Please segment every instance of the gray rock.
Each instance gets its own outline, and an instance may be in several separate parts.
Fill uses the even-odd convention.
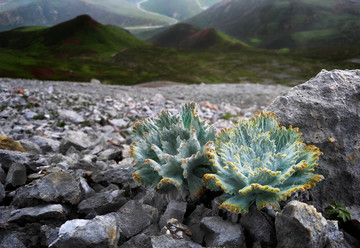
[[[125,238],[129,238],[134,236],[138,234],[148,226],[152,223],[151,222],[147,216],[147,214],[143,208],[141,203],[137,201],[132,200],[130,201],[129,201],[123,206],[121,208],[117,213],[116,211],[117,219],[117,223],[121,230],[121,235],[125,236]]]
[[[39,114],[36,113],[31,111],[27,111],[24,113],[24,117],[27,119],[32,119]]]
[[[356,238],[349,234],[345,232],[343,232],[344,238],[349,246],[345,246],[346,248],[350,247],[352,248],[356,248],[360,247],[360,241]]]
[[[0,183],[5,183],[6,175],[5,171],[2,169],[1,162],[0,165]]]
[[[119,149],[114,149],[110,148],[112,149],[107,149],[99,153],[101,154],[98,155],[98,159],[102,161],[113,160],[115,160],[117,162],[122,160],[122,151]]]
[[[13,187],[15,187],[20,186],[25,184],[27,179],[26,168],[23,164],[19,163],[15,163],[13,164],[12,164],[7,174],[6,181],[5,185],[6,187],[10,185]]]
[[[12,205],[22,207],[38,205],[39,201],[65,203],[76,204],[80,201],[81,192],[78,183],[74,179],[68,172],[64,171],[60,171],[49,174],[44,177],[22,187],[16,190],[15,195],[12,202]]]
[[[10,169],[11,165],[17,163],[24,164],[28,162],[30,160],[29,155],[28,153],[22,152],[13,151],[5,150],[0,149],[0,159],[2,167],[5,171],[8,171]]]
[[[54,205],[40,206],[18,209],[11,212],[12,217],[7,222],[25,223],[40,222],[46,220],[50,220],[53,222],[57,222],[66,220],[66,215],[68,211],[61,205],[60,204],[56,204]]]
[[[133,237],[129,240],[120,246],[119,248],[134,248],[138,247],[145,248],[151,248],[153,247],[151,242],[151,238],[144,234],[140,234]]]
[[[87,134],[81,131],[70,131],[68,132],[67,132],[60,145],[59,150],[62,154],[66,154],[67,151],[72,145],[76,150],[81,151],[90,148],[93,144],[91,137]]]
[[[164,235],[152,237],[151,238],[152,247],[155,248],[172,248],[176,247],[189,248],[201,248],[202,246],[198,244],[188,241],[185,240],[175,239],[170,236],[171,235]]]
[[[205,234],[204,230],[200,227],[201,220],[205,217],[211,216],[212,210],[207,208],[206,209],[202,203],[201,205],[200,204],[196,208],[190,215],[186,220],[185,223],[189,228],[192,234],[192,240],[193,240],[197,243],[202,244],[203,240],[204,240]]]
[[[160,229],[158,225],[158,223],[154,223],[156,224],[152,224],[143,230],[142,233],[150,237],[151,236],[157,236],[163,234]]]
[[[71,247],[84,248],[99,248],[108,247],[112,248],[117,247],[117,243],[119,239],[120,235],[120,231],[116,223],[116,218],[114,214],[110,214],[102,216],[98,216],[91,220],[76,219],[65,222],[60,228],[58,235],[59,236],[54,242],[49,245],[49,247],[54,248],[67,248]]]
[[[148,189],[145,191],[145,195],[144,195],[141,200],[143,204],[147,204],[152,206],[158,209],[159,213],[161,213],[166,210],[165,209],[168,203],[166,199],[165,200],[165,196],[166,195],[157,193],[154,189]]]
[[[80,115],[74,111],[70,110],[58,110],[59,118],[63,120],[67,120],[77,124],[81,123],[85,121],[84,117]]]
[[[95,195],[95,191],[89,186],[86,180],[82,177],[80,177],[79,182],[79,186],[82,193],[83,199],[85,199],[91,197]]]
[[[167,222],[167,221],[173,218],[174,218],[180,221],[178,222],[183,222],[187,206],[186,202],[180,202],[173,200],[171,200],[168,205],[164,213],[161,217],[159,223],[159,227],[161,228],[165,226]]]
[[[94,172],[92,176],[92,180],[95,182],[103,182],[121,184],[123,185],[128,184],[133,184],[134,182],[132,175],[134,171],[134,170],[131,165],[127,165],[129,166],[123,166],[115,168],[110,168],[103,170],[105,171],[100,171]]]
[[[21,140],[20,142],[25,151],[31,154],[41,154],[43,153],[42,150],[39,145],[29,140]]]
[[[42,241],[41,242],[43,246],[47,247],[52,243],[58,238],[58,234],[60,227],[53,227],[49,225],[44,225],[40,227],[41,237]]]
[[[3,248],[26,248],[26,247],[18,238],[15,234],[7,234],[2,240],[0,244],[0,247]]]
[[[6,196],[5,189],[2,183],[0,181],[0,204],[1,204],[5,197]]]
[[[275,224],[278,243],[277,248],[288,247],[298,248],[315,247],[324,247],[331,244],[335,247],[340,247],[335,245],[338,244],[345,245],[343,237],[339,231],[337,226],[332,222],[328,223],[324,217],[312,206],[298,201],[292,201],[287,204],[281,212],[276,215]],[[339,246],[343,248],[347,246]]]
[[[86,199],[82,201],[78,204],[78,212],[81,213],[89,213],[93,210],[95,210],[97,214],[102,215],[112,212],[116,211],[127,202],[126,198],[123,195],[124,191],[116,190],[114,191],[101,193],[97,193],[93,196]]]
[[[217,216],[211,217],[206,217],[202,219],[201,224],[201,228],[205,231],[206,235],[205,236],[205,240],[206,246],[211,247],[227,247],[236,248],[240,247],[242,248],[246,248],[245,236],[242,227],[238,224],[231,223],[223,220]]]
[[[74,166],[75,162],[74,160],[67,156],[65,156],[61,154],[53,154],[55,155],[51,155],[48,159],[48,164],[53,165],[57,165],[65,162],[69,167],[70,168],[72,168]],[[63,165],[64,167],[64,164]]]
[[[345,247],[350,248],[344,237],[344,236],[343,232],[339,230],[338,222],[336,221],[327,220],[328,227],[326,228],[328,229],[327,240],[326,248],[343,248]]]
[[[124,128],[128,126],[129,124],[128,122],[123,119],[113,119],[109,121],[115,126],[120,128]]]
[[[275,226],[273,220],[262,212],[257,210],[256,206],[252,205],[249,212],[240,218],[240,223],[250,235],[250,237],[253,243],[259,243],[263,247],[275,247],[277,243],[276,239]]]
[[[60,141],[53,139],[45,137],[39,136],[34,136],[30,138],[30,142],[31,141],[38,145],[41,149],[43,153],[53,152],[57,152],[59,151]]]
[[[142,206],[147,215],[148,219],[150,219],[150,220],[152,224],[160,222],[159,221],[159,214],[158,209],[152,206],[145,204],[142,205]]]
[[[334,201],[342,203],[348,206],[355,205],[360,206],[360,189],[359,185],[360,177],[360,134],[360,100],[359,96],[360,86],[360,70],[334,70],[329,72],[324,70],[307,82],[293,88],[285,95],[277,98],[267,110],[275,113],[279,118],[281,125],[299,127],[303,134],[304,142],[310,144],[316,145],[323,154],[320,158],[319,165],[316,172],[324,175],[325,179],[312,189],[313,197],[314,202],[311,203],[320,211]]]

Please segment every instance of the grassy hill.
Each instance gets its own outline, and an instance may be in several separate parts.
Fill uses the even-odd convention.
[[[244,81],[258,83],[278,83],[292,85],[303,82],[315,75],[322,69],[353,69],[359,65],[345,61],[355,53],[346,53],[341,60],[331,57],[324,59],[315,58],[303,51],[294,52],[264,50],[242,45],[232,41],[228,42],[228,37],[212,29],[203,31],[195,29],[182,37],[191,37],[194,42],[190,47],[199,47],[203,49],[161,47],[139,40],[121,28],[99,24],[88,16],[80,16],[52,27],[26,27],[0,33],[0,77],[27,78],[34,78],[48,80],[77,81],[88,81],[92,78],[96,78],[107,84],[125,84],[129,85],[153,81],[165,80],[189,83],[236,83]],[[214,43],[206,49],[209,39],[201,40],[202,34],[206,38],[210,33],[210,37],[217,37]],[[174,36],[181,31],[172,31]]]
[[[22,26],[31,26],[44,25],[49,26],[57,24],[83,14],[89,14],[95,19],[105,24],[111,24],[121,26],[154,25],[166,25],[172,21],[168,18],[147,13],[140,11],[136,6],[135,2],[131,2],[127,0],[105,0],[101,1],[93,0],[78,0],[74,1],[70,0],[14,0],[10,1],[0,1],[0,31],[8,30]]]
[[[183,23],[179,23],[154,36],[147,41],[159,46],[184,48],[193,49],[220,49],[245,45],[237,40],[225,34],[214,29],[201,29],[191,25]]]
[[[185,22],[204,28],[212,27],[254,46],[273,49],[290,48],[314,48],[326,46],[331,47],[359,44],[360,38],[360,4],[349,0],[299,0],[295,1],[291,0],[231,0],[219,3]]]
[[[61,58],[66,58],[76,56],[86,56],[89,54],[97,54],[101,56],[105,56],[119,50],[134,46],[141,46],[147,44],[139,40],[123,29],[115,26],[106,26],[97,22],[87,15],[83,15],[49,28],[45,27],[28,27],[18,28],[13,30],[0,33],[0,47],[7,49],[19,50],[34,55],[40,55],[44,56],[49,55]]]

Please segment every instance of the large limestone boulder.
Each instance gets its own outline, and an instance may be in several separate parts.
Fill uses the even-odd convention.
[[[299,128],[303,135],[305,143],[317,145],[323,154],[320,158],[317,173],[324,175],[325,179],[312,189],[313,199],[312,203],[318,210],[323,212],[325,207],[333,201],[336,201],[360,210],[360,124],[360,70],[338,70],[328,71],[324,70],[307,82],[293,88],[286,94],[277,98],[267,109],[277,115],[282,125],[287,126],[292,125]]]

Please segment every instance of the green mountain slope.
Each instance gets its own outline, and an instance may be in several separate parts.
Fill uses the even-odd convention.
[[[359,43],[360,39],[360,5],[354,1],[346,0],[299,0],[295,1],[291,0],[229,0],[217,4],[205,11],[185,22],[204,28],[212,27],[247,43],[261,47],[274,49],[287,48],[314,48],[326,46],[331,47],[340,46],[344,44],[350,45]]]
[[[89,14],[95,19],[105,24],[111,24],[121,26],[154,25],[166,25],[171,22],[171,19],[161,16],[143,12],[139,10],[134,2],[130,2],[126,0],[104,0],[100,1],[94,0],[50,0],[18,0],[6,1],[0,1],[0,31],[8,30],[14,28],[22,26],[46,25],[49,26],[57,24],[83,14]]]
[[[183,23],[179,23],[169,28],[163,32],[154,36],[150,39],[148,41],[158,46],[173,47],[195,49],[218,49],[240,47],[244,45],[244,44],[237,40],[229,36],[214,29],[201,29],[191,25]]]
[[[86,56],[90,54],[108,55],[116,51],[130,47],[147,45],[146,43],[137,39],[125,30],[115,26],[106,26],[97,22],[87,15],[82,15],[68,21],[49,28],[45,27],[30,27],[18,28],[13,30],[0,33],[0,47],[7,49],[19,50],[27,52],[34,55],[49,55],[64,58],[76,56]]]
[[[194,30],[183,37],[194,37],[192,46],[200,44],[203,49],[172,48],[155,46],[137,39],[126,31],[118,27],[101,25],[88,16],[80,16],[72,20],[57,25],[53,27],[26,27],[0,33],[0,77],[27,78],[34,78],[48,80],[75,81],[88,81],[92,78],[96,78],[107,84],[134,84],[160,80],[190,83],[236,83],[241,82],[295,84],[302,82],[315,75],[322,69],[353,69],[359,65],[345,61],[356,55],[360,55],[360,51],[343,55],[340,60],[332,55],[327,59],[320,59],[304,52],[271,51],[244,46],[233,41],[227,42],[228,37],[211,29],[200,31]],[[215,41],[216,46],[208,46],[212,49],[204,49],[211,38],[201,39],[202,35],[206,37],[217,37]],[[331,55],[331,51],[324,51]]]

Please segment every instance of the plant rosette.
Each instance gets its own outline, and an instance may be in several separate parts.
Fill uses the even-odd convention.
[[[208,173],[204,175],[203,181],[207,188],[214,191],[222,191],[223,193],[220,197],[223,201],[219,208],[228,210],[233,213],[247,213],[251,204],[255,204],[259,210],[267,205],[279,210],[279,200],[285,200],[297,191],[304,191],[310,188],[325,177],[314,173],[320,155],[322,154],[316,146],[304,144],[298,128],[290,128],[280,127],[276,116],[272,113],[263,112],[246,122],[238,123],[235,128],[222,130],[216,140],[207,143],[205,152],[216,171],[215,173]]]

